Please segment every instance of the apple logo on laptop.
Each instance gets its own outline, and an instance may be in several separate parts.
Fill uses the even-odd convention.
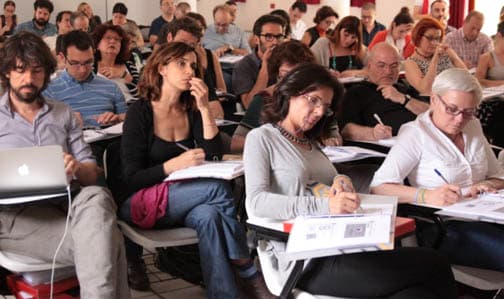
[[[21,165],[18,169],[18,173],[22,176],[27,176],[31,173],[30,172],[28,165],[25,164]]]

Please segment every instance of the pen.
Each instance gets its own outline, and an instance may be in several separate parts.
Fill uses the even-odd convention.
[[[384,124],[381,119],[378,115],[379,114],[374,113],[373,116],[378,122],[380,125],[384,126]]]
[[[186,151],[188,151],[191,149],[178,142],[175,142],[176,146]]]
[[[448,180],[441,174],[441,172],[436,169],[434,169],[435,173],[447,184],[449,184]]]
[[[346,184],[345,184],[344,180],[340,180],[340,184],[345,192],[353,192],[348,189]],[[362,213],[360,214],[364,213],[364,211],[360,206],[359,204],[359,207],[353,212],[356,213]]]

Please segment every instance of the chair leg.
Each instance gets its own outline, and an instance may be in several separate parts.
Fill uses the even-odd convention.
[[[503,293],[502,289],[498,289],[495,294],[492,298],[493,299],[500,299],[504,298],[504,291]]]

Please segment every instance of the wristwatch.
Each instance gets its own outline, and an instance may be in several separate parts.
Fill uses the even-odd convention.
[[[230,44],[228,44],[228,50],[225,52],[232,52],[234,49],[234,47]]]
[[[404,94],[404,98],[405,98],[403,103],[402,105],[404,108],[411,99],[412,99],[410,95],[406,94]]]

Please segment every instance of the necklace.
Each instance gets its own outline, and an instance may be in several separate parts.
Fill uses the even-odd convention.
[[[284,128],[281,126],[277,124],[273,124],[274,127],[279,130],[281,134],[289,140],[297,144],[305,146],[310,144],[310,140],[307,138],[300,138],[293,135]]]
[[[420,53],[416,47],[415,49],[415,53],[423,58],[427,60],[431,60],[433,55],[429,56],[426,56]]]

